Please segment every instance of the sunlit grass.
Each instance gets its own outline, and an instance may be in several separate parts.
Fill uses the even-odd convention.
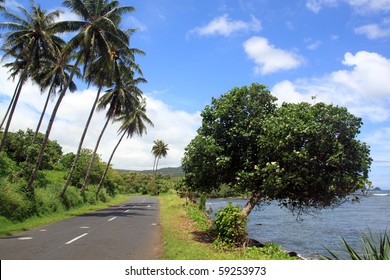
[[[160,220],[162,225],[163,233],[164,250],[162,259],[171,260],[239,260],[268,259],[276,260],[277,259],[296,259],[291,257],[279,246],[275,244],[268,244],[262,248],[250,247],[252,248],[238,248],[234,250],[223,250],[217,249],[212,246],[212,240],[209,239],[208,232],[210,228],[210,223],[205,215],[199,211],[198,207],[190,206],[186,206],[185,200],[180,198],[174,193],[159,195],[160,203]]]

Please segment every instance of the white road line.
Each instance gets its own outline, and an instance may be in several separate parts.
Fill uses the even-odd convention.
[[[123,212],[127,213],[131,210],[127,209],[129,210],[127,210]]]
[[[66,245],[70,244],[79,239],[87,235],[89,233],[85,233],[81,235],[65,243]]]
[[[17,239],[21,240],[30,240],[34,238],[31,237],[21,237]]]
[[[107,221],[111,221],[117,218],[118,217],[114,217],[110,219]]]
[[[84,229],[89,229],[91,227],[87,226],[82,226],[79,228]]]

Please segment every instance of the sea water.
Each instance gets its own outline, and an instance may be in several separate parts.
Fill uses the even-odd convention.
[[[362,251],[362,245],[361,241],[362,233],[370,234],[370,231],[375,238],[386,231],[390,233],[390,191],[381,191],[369,196],[359,196],[359,202],[347,202],[336,208],[332,209],[323,210],[313,216],[302,216],[303,220],[299,220],[287,210],[279,207],[276,203],[271,203],[251,212],[247,228],[249,237],[263,243],[269,242],[278,244],[288,251],[293,251],[305,258],[312,259],[319,259],[321,255],[330,256],[325,247],[343,258],[348,259],[341,238],[342,236],[351,247],[358,251]],[[241,206],[245,205],[246,200],[224,200],[216,199],[207,201],[207,207],[212,210],[214,215],[221,208],[226,206],[230,202]]]

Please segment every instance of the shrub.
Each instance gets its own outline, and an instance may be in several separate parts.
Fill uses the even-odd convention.
[[[81,196],[79,191],[76,187],[70,186],[69,186],[66,191],[64,196],[63,201],[62,201],[66,209],[74,208],[82,206],[84,203],[83,197]]]
[[[16,220],[21,221],[33,215],[34,211],[33,203],[31,200],[27,199],[25,194],[21,191],[21,186],[7,182],[4,180],[0,180],[0,215],[5,217],[11,220]]]
[[[51,187],[47,188],[39,188],[35,190],[36,211],[38,215],[50,214],[52,213],[59,212],[64,209],[64,206],[61,201],[58,195],[59,191],[59,187]]]
[[[215,218],[213,222],[213,228],[215,232],[217,237],[214,245],[225,245],[230,246],[235,245],[239,245],[243,244],[246,239],[247,234],[246,230],[247,218],[241,213],[241,209],[237,206],[234,206],[231,202],[226,207],[218,211]]]
[[[0,177],[5,177],[11,174],[16,171],[16,166],[15,162],[10,159],[6,154],[5,152],[0,152]]]

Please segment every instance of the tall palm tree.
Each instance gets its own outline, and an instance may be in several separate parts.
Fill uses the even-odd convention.
[[[155,140],[152,149],[152,154],[153,154],[155,158],[153,168],[154,174],[156,177],[158,166],[159,160],[163,157],[165,158],[167,155],[168,148],[168,144],[164,143],[164,141],[162,140]]]
[[[66,0],[62,3],[82,19],[79,21],[72,21],[64,23],[68,28],[78,32],[75,37],[71,39],[66,48],[78,52],[78,57],[83,64],[84,70],[83,69],[84,76],[91,69],[91,65],[98,60],[107,62],[100,64],[106,66],[99,71],[101,77],[105,74],[112,72],[113,58],[110,52],[113,45],[122,48],[128,48],[129,40],[128,34],[120,29],[119,26],[123,14],[134,11],[134,8],[130,6],[120,6],[118,1],[99,0],[95,1],[79,0]],[[71,181],[81,150],[82,145],[87,131],[98,101],[102,88],[107,83],[103,77],[98,83],[98,92],[88,118],[87,122],[79,143],[78,149],[66,182],[60,194],[62,198]],[[89,82],[99,80],[90,76]]]
[[[46,88],[49,88],[46,100],[40,116],[32,142],[32,145],[35,141],[37,136],[44,117],[45,116],[47,107],[50,99],[55,97],[56,94],[61,92],[68,81],[70,77],[70,72],[72,72],[74,65],[70,64],[69,61],[71,58],[63,53],[59,53],[58,56],[53,59],[51,58],[42,60],[41,69],[39,69],[33,73],[33,77],[40,85],[42,93]],[[70,81],[69,88],[70,92],[73,92],[77,90],[76,84],[72,81]],[[82,76],[77,68],[76,69],[75,75],[80,78]]]
[[[118,116],[125,114],[130,114],[134,109],[138,100],[142,96],[142,92],[136,85],[141,82],[147,82],[142,77],[140,78],[134,79],[134,73],[131,68],[134,63],[132,58],[130,62],[130,67],[128,67],[128,60],[120,60],[120,53],[116,51],[112,51],[112,53],[115,57],[114,73],[113,78],[115,81],[115,85],[113,88],[106,91],[105,95],[100,98],[98,109],[102,110],[109,106],[106,115],[106,121],[102,129],[95,146],[81,190],[84,191],[88,183],[89,178],[93,165],[96,153],[103,135],[110,120],[114,120]]]
[[[146,103],[144,98],[135,109],[129,114],[124,114],[116,119],[115,121],[122,122],[122,124],[118,131],[119,133],[123,132],[118,142],[112,152],[108,161],[104,172],[99,183],[98,188],[96,194],[97,197],[102,187],[104,181],[112,159],[118,147],[126,134],[128,139],[129,137],[133,137],[134,134],[138,134],[140,137],[144,133],[146,133],[146,128],[145,123],[153,127],[152,121],[147,117],[146,112]]]
[[[2,11],[5,17],[12,21],[0,23],[0,28],[10,30],[6,35],[5,41],[1,49],[4,51],[3,59],[10,56],[15,58],[15,62],[7,65],[13,67],[11,76],[19,75],[19,81],[17,84],[9,111],[7,109],[7,114],[9,113],[2,140],[0,144],[0,150],[4,147],[11,122],[20,94],[24,84],[28,79],[31,69],[36,69],[40,68],[40,63],[43,57],[53,56],[54,57],[64,42],[60,37],[56,36],[56,27],[55,20],[60,16],[60,11],[57,10],[49,13],[41,8],[31,0],[31,13],[22,7],[18,7],[23,17],[5,10]]]

